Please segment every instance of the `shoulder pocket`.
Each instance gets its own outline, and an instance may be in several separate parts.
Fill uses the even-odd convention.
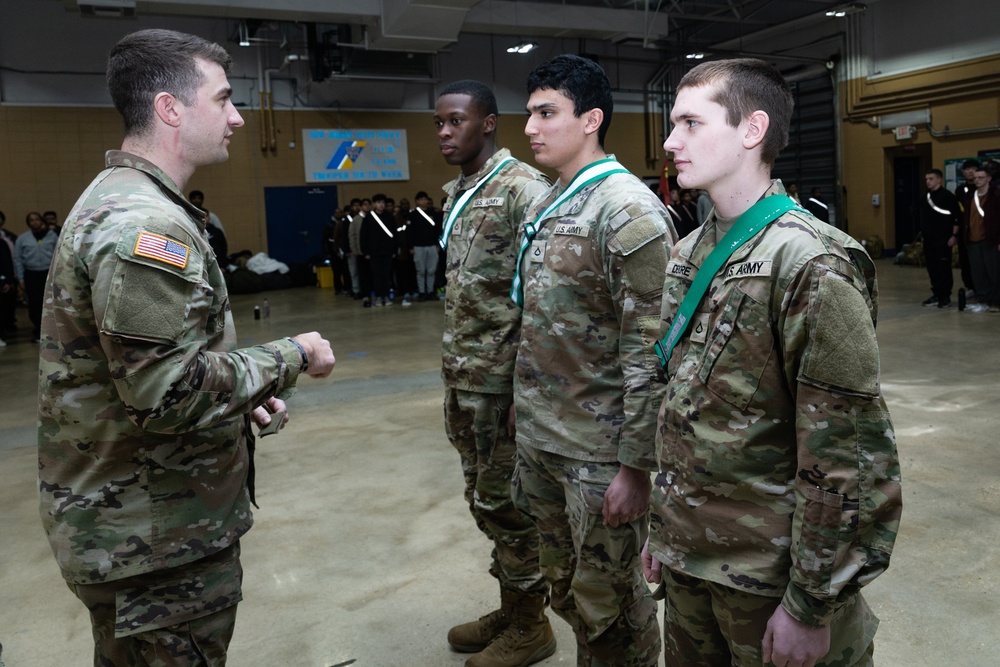
[[[193,292],[202,279],[204,259],[195,250],[179,241],[173,241],[187,248],[182,267],[178,251],[174,251],[163,259],[156,258],[156,248],[137,251],[137,245],[144,230],[133,228],[124,230],[116,248],[118,260],[111,283],[107,306],[101,330],[110,334],[157,342],[176,342],[184,330]]]

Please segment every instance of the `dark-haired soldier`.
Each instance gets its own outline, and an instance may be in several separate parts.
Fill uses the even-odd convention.
[[[670,248],[677,236],[661,200],[603,148],[613,109],[609,79],[595,62],[578,56],[562,54],[529,74],[526,134],[538,163],[558,172],[558,181],[529,209],[512,296],[524,306],[515,377],[518,461],[513,484],[515,502],[534,518],[540,534],[540,559],[551,586],[552,609],[570,624],[577,639],[578,664],[650,667],[657,664],[661,643],[654,602],[642,577],[640,549],[647,534],[651,471],[655,468],[655,417],[663,393],[653,346],[658,337],[663,283]]]
[[[205,214],[181,194],[197,167],[227,160],[229,138],[244,122],[233,105],[226,72],[232,60],[222,47],[194,36],[166,30],[144,30],[127,35],[110,51],[107,86],[126,126],[122,150],[107,152],[107,165],[79,199],[63,226],[46,287],[40,356],[38,452],[41,517],[64,580],[90,611],[95,646],[93,663],[102,667],[224,665],[241,598],[240,538],[252,527],[253,470],[251,422],[279,428],[287,395],[302,374],[327,377],[335,361],[328,342],[315,332],[239,349],[223,275],[205,236]]]
[[[434,118],[440,150],[447,164],[460,167],[460,176],[443,187],[447,193],[440,243],[445,251],[446,292],[442,374],[446,390],[444,410],[448,437],[460,456],[465,482],[465,498],[478,527],[493,543],[491,574],[499,580],[500,607],[475,621],[454,626],[448,633],[449,644],[458,651],[479,652],[465,663],[470,667],[509,667],[532,664],[552,654],[557,646],[545,612],[548,588],[539,569],[538,533],[531,519],[514,506],[510,493],[515,457],[512,391],[515,355],[522,312],[509,298],[521,226],[530,203],[548,188],[548,179],[534,168],[512,157],[509,150],[496,146],[498,111],[493,91],[479,81],[463,80],[445,86],[436,103]],[[429,285],[421,283],[422,294]]]

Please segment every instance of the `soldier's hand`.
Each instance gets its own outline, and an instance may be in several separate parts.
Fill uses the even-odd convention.
[[[513,439],[516,435],[516,414],[515,405],[512,403],[509,409],[507,419],[507,429],[508,435]]]
[[[641,557],[644,577],[648,583],[659,584],[661,581],[661,571],[662,565],[659,560],[652,556],[649,550],[649,541],[647,537],[641,552]]]
[[[287,407],[284,401],[275,397],[271,397],[265,401],[263,405],[257,407],[252,411],[251,416],[254,423],[261,428],[268,426],[276,413],[281,413],[282,423],[279,428],[283,428],[288,421],[287,412]]]
[[[291,337],[302,346],[306,353],[308,360],[308,367],[305,373],[311,377],[320,378],[328,377],[335,365],[335,358],[328,340],[324,339],[319,333],[314,331]]]
[[[821,627],[809,626],[795,619],[779,604],[777,608],[768,621],[762,643],[762,657],[765,664],[771,663],[778,667],[813,667],[817,661],[829,652],[831,635],[829,626]]]
[[[651,483],[649,473],[645,471],[621,465],[618,473],[612,481],[605,493],[603,507],[603,524],[612,527],[617,527],[638,519],[644,515],[648,509],[651,489]]]

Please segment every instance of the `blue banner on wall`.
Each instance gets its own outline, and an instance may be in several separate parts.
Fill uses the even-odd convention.
[[[306,182],[331,184],[348,182],[409,180],[409,170],[406,131],[387,129],[302,129],[302,140]]]

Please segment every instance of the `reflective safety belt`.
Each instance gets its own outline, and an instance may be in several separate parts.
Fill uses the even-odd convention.
[[[711,252],[698,271],[667,333],[662,340],[654,343],[654,349],[662,366],[665,370],[675,346],[688,327],[690,320],[715,276],[735,251],[772,221],[788,211],[799,207],[789,196],[774,195],[760,200],[740,216],[720,242]]]
[[[371,214],[382,229],[390,238],[394,238],[393,234],[385,225],[374,211],[371,211]]]
[[[451,233],[456,220],[461,214],[475,192],[477,191],[488,181],[507,163],[514,159],[511,155],[502,160],[485,176],[471,188],[467,190],[456,200],[445,221],[439,244],[441,248],[446,250]]]
[[[423,210],[418,207],[417,210],[430,224],[432,227],[436,227],[435,221]]]
[[[822,202],[814,198],[810,197],[808,201],[812,202],[817,205],[823,208],[824,209],[828,210],[828,206],[826,205]]]
[[[927,196],[927,201],[930,207],[935,211],[940,214],[950,216],[952,215],[950,211],[941,208],[935,205],[932,199],[931,193],[929,191],[926,196]]]
[[[984,209],[982,207],[980,203],[979,195],[978,190],[974,192],[974,202],[980,216],[985,217]]]
[[[524,255],[537,233],[539,223],[551,214],[564,202],[586,187],[615,173],[630,173],[613,158],[606,158],[590,164],[579,172],[560,195],[547,207],[540,213],[534,222],[526,223],[517,258],[516,269],[512,283],[510,298],[518,305],[523,307],[523,284],[521,276],[521,269]]]

